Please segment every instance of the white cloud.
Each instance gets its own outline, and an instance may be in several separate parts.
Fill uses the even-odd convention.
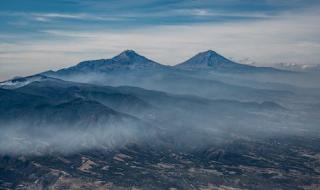
[[[320,15],[318,11],[311,10],[297,14],[285,14],[261,21],[246,21],[233,23],[207,24],[176,26],[161,26],[126,30],[116,31],[109,30],[91,31],[73,31],[45,30],[44,32],[52,36],[52,38],[43,40],[32,40],[9,44],[0,43],[0,67],[11,65],[12,70],[8,71],[1,69],[0,78],[3,79],[16,75],[13,69],[24,71],[25,75],[49,69],[56,69],[67,66],[71,66],[82,60],[92,59],[107,58],[111,57],[123,50],[128,49],[134,49],[140,53],[163,64],[168,64],[172,65],[183,61],[200,51],[212,49],[228,57],[232,57],[235,60],[244,60],[248,58],[257,65],[285,62],[290,63],[319,63],[320,57],[319,51],[320,47],[320,26],[315,24]]]
[[[270,18],[276,16],[274,15],[267,14],[267,12],[234,12],[217,10],[201,9],[194,8],[192,9],[180,9],[165,11],[161,12],[161,15],[164,16],[169,16],[167,15],[174,16],[197,16],[201,17],[218,16],[227,18],[228,17],[234,17],[239,18],[243,17],[252,18]]]
[[[87,13],[69,13],[49,12],[45,13],[31,12],[0,12],[0,16],[10,16],[21,17],[41,22],[47,22],[51,21],[55,19],[62,19],[77,20],[98,21],[115,21],[124,20],[125,16],[118,15],[118,16],[103,15]]]
[[[66,19],[85,20],[91,20],[110,21],[116,21],[124,19],[120,17],[121,16],[115,17],[104,15],[100,15],[84,13],[68,13],[70,14],[62,13],[28,13],[27,16],[38,21],[49,21],[52,19]]]

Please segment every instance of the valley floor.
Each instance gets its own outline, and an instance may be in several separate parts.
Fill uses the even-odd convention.
[[[196,151],[176,150],[161,148],[132,145],[112,151],[98,150],[68,155],[26,156],[16,156],[2,155],[0,159],[0,189],[172,189],[198,189],[202,190],[209,189],[231,190],[242,189],[320,189],[320,147],[318,146],[320,139],[315,138],[287,137],[258,140],[235,140],[226,144],[215,145]]]

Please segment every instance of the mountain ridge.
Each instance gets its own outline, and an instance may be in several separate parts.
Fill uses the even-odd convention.
[[[92,73],[125,73],[143,72],[151,74],[156,74],[162,71],[168,71],[172,72],[183,71],[181,72],[190,71],[205,71],[203,70],[222,72],[238,73],[271,72],[291,72],[284,70],[278,69],[271,67],[260,67],[237,63],[223,56],[212,50],[208,50],[197,54],[184,62],[173,66],[164,65],[143,56],[137,53],[133,50],[126,50],[109,59],[100,59],[83,61],[73,66],[60,69],[56,71],[49,70],[30,76],[11,79],[1,82],[0,81],[0,86],[10,87],[8,86],[20,86],[34,80],[43,80],[48,77],[64,79],[63,76],[68,76]]]
[[[143,56],[137,53],[133,50],[125,50],[119,54],[109,59],[103,59],[83,61],[74,66],[67,68],[61,69],[57,71],[51,71],[42,73],[47,76],[60,74],[64,75],[68,75],[74,73],[80,73],[93,72],[97,73],[110,72],[122,71],[123,70],[128,71],[132,70],[137,71],[142,69],[147,70],[159,69],[160,70],[194,70],[202,70],[206,69],[212,71],[237,73],[246,72],[289,72],[287,71],[278,69],[270,67],[260,67],[242,64],[232,61],[212,50],[208,50],[197,54],[184,62],[173,66],[164,65]]]
[[[151,60],[139,54],[132,50],[126,50],[112,58],[108,59],[102,59],[83,61],[74,66],[47,73],[45,71],[44,75],[51,74],[58,74],[67,75],[72,74],[72,72],[84,73],[91,72],[99,73],[108,72],[118,71],[123,70],[127,71],[131,70],[148,69],[158,68],[159,69],[167,67],[167,66],[161,64]]]
[[[181,63],[174,66],[175,67],[180,69],[193,70],[197,69],[204,70],[209,70],[225,72],[286,72],[283,70],[277,69],[270,67],[260,67],[238,63],[227,58],[223,56],[212,50],[206,50],[208,51],[201,52],[197,54],[189,59]]]

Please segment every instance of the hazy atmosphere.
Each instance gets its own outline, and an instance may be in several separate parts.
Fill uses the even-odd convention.
[[[0,2],[0,189],[51,190],[69,189],[144,190],[274,190],[320,190],[320,27],[317,23],[320,16],[320,2],[311,0],[274,1],[232,0],[140,0],[135,1],[113,0],[24,0],[5,0]]]

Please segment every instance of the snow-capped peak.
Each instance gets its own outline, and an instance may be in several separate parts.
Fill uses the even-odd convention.
[[[230,65],[240,65],[226,58],[214,51],[210,50],[202,52],[201,52],[197,54],[188,60],[182,63],[177,65],[177,67],[199,67],[203,68],[212,67],[218,67]]]
[[[153,61],[139,54],[132,50],[126,50],[124,51],[118,55],[112,58],[113,61],[123,64],[131,64],[129,65],[136,64],[158,64]]]

